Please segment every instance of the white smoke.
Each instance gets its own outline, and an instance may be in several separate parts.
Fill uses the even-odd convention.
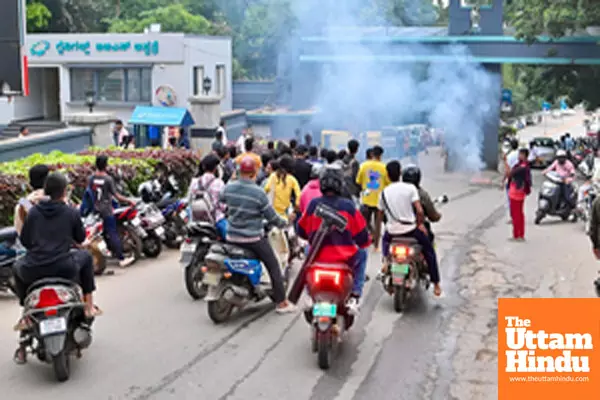
[[[378,128],[388,125],[404,125],[424,122],[443,130],[445,143],[449,152],[457,156],[454,161],[454,169],[473,171],[483,168],[482,156],[483,130],[490,110],[496,106],[499,86],[495,76],[486,72],[482,66],[468,62],[468,50],[460,46],[450,46],[442,50],[444,54],[452,56],[453,61],[433,62],[429,64],[410,62],[385,61],[374,57],[374,53],[385,46],[393,46],[394,55],[410,60],[411,52],[436,56],[426,46],[416,49],[382,42],[375,45],[340,39],[362,35],[365,26],[384,19],[385,9],[371,10],[366,19],[363,11],[373,4],[395,3],[397,7],[404,7],[397,14],[404,14],[402,19],[414,25],[416,21],[431,22],[434,9],[423,0],[294,0],[294,11],[298,20],[300,33],[316,26],[325,28],[320,35],[326,37],[329,54],[333,60],[322,66],[319,81],[313,97],[314,106],[320,110],[320,123],[333,129]],[[352,61],[335,60],[352,54]],[[379,36],[385,34],[385,30],[381,28]]]

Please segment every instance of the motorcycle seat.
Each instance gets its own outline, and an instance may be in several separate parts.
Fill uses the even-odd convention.
[[[213,223],[202,221],[197,221],[187,225],[186,228],[187,233],[191,236],[201,235],[205,234],[206,230],[210,231],[212,233],[216,234],[217,230]]]
[[[210,251],[216,253],[221,254],[230,258],[235,259],[257,259],[256,255],[251,251],[241,247],[232,244],[224,243],[217,243],[212,245]]]
[[[6,227],[0,229],[0,243],[6,241],[13,242],[17,239],[18,235],[17,230],[13,227]]]
[[[27,292],[27,296],[33,291],[37,289],[41,288],[45,286],[53,286],[51,285],[65,286],[71,288],[77,288],[77,283],[70,280],[65,279],[56,277],[49,278],[45,278],[38,280],[34,282],[28,287]]]
[[[168,206],[176,202],[177,202],[178,199],[174,198],[168,198],[160,201],[155,205],[160,209],[166,208]]]
[[[124,212],[130,208],[129,206],[124,206],[126,207],[119,207],[114,209],[114,215],[118,215]]]

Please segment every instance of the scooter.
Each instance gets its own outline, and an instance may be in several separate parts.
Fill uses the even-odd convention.
[[[13,272],[12,267],[18,256],[17,241],[18,235],[16,230],[12,227],[8,227],[0,229],[0,292],[14,291],[13,288]]]
[[[574,208],[564,202],[560,187],[563,182],[563,178],[554,171],[551,171],[546,174],[546,180],[543,184],[538,197],[538,207],[535,218],[534,223],[539,224],[546,215],[561,217],[566,222],[572,215],[572,222],[577,222],[578,218]],[[577,189],[573,183],[573,189],[571,193],[571,202],[574,204],[576,200]]]

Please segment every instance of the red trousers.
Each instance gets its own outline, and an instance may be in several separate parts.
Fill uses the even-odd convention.
[[[513,231],[513,238],[524,238],[525,230],[524,202],[524,200],[518,200],[510,199],[510,212],[512,221]]]

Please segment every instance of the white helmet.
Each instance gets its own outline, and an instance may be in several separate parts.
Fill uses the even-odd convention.
[[[565,150],[561,149],[556,152],[556,157],[567,157],[567,154]]]

